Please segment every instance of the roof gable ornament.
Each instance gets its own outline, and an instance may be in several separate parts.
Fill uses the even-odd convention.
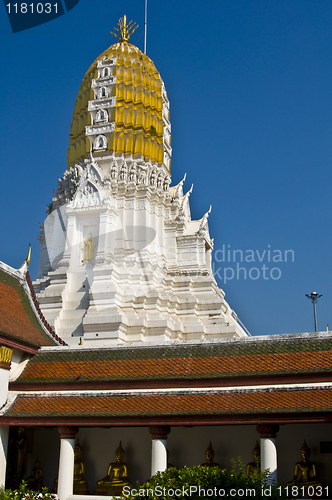
[[[18,270],[19,271],[21,272],[22,276],[25,276],[28,271],[29,266],[31,258],[31,245],[29,242],[29,247],[28,254],[26,259],[23,263]]]
[[[211,204],[209,210],[205,213],[200,221],[200,225],[198,233],[200,235],[204,235],[208,233],[207,223],[209,215],[210,214],[212,209],[212,205]]]
[[[121,17],[118,22],[119,29],[115,27],[114,28],[119,34],[119,35],[112,32],[110,33],[113,35],[118,38],[120,43],[123,42],[128,42],[130,37],[133,33],[138,27],[138,25],[135,26],[136,22],[130,21],[127,25],[127,19],[125,14],[122,19]]]

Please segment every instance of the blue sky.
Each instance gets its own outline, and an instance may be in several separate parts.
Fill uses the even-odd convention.
[[[218,258],[213,264],[218,285],[226,291],[226,299],[253,335],[307,332],[313,330],[312,304],[304,295],[315,290],[322,295],[318,304],[318,330],[332,329],[331,233],[332,91],[332,4],[330,0],[242,0],[170,1],[148,0],[147,52],[164,79],[171,107],[172,141],[172,184],[177,183],[187,171],[185,191],[195,184],[191,199],[192,217],[198,219],[212,206],[209,224]],[[13,267],[19,267],[25,258],[30,241],[32,245],[31,275],[35,277],[39,260],[38,225],[45,217],[45,206],[52,201],[52,192],[65,169],[70,123],[76,97],[83,76],[94,59],[116,40],[110,33],[123,13],[140,25],[130,40],[143,50],[144,0],[80,0],[77,6],[64,16],[39,27],[13,34],[3,5],[0,21],[2,75],[0,86],[2,116],[1,137],[0,232],[2,241],[0,259]],[[241,251],[233,258],[232,250],[242,250],[243,257],[251,255],[251,262],[239,262]],[[231,250],[229,263],[226,250]],[[237,275],[237,265],[243,268]]]

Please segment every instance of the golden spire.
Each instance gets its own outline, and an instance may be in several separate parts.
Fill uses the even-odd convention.
[[[138,27],[138,25],[135,26],[136,22],[130,21],[127,25],[127,19],[125,14],[122,19],[121,17],[118,22],[119,29],[115,27],[114,28],[120,35],[114,34],[116,33],[111,32],[112,35],[116,36],[119,40],[121,42],[127,41],[130,39],[129,38]]]

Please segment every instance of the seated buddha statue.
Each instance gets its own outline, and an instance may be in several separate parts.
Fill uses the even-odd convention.
[[[200,465],[212,467],[215,466],[219,466],[219,464],[218,464],[213,461],[214,459],[215,453],[212,447],[211,441],[205,453],[206,461],[206,462]]]
[[[322,486],[322,483],[318,481],[316,473],[316,466],[313,462],[309,462],[310,450],[305,440],[300,450],[302,460],[295,464],[294,474],[294,478],[286,484],[289,486],[295,485],[300,486]]]
[[[43,474],[39,460],[37,459],[35,463],[35,467],[32,469],[32,473],[31,474],[26,480],[28,484],[28,488],[33,490],[36,491],[42,491],[43,485],[42,478]]]
[[[89,493],[88,489],[88,485],[85,476],[85,466],[84,462],[81,457],[81,447],[78,440],[74,451],[74,473],[73,490],[73,494],[87,494]]]
[[[260,447],[258,441],[256,441],[256,445],[252,451],[253,457],[253,461],[247,464],[246,471],[246,473],[247,477],[254,476],[260,473],[261,472],[260,459]]]
[[[128,467],[124,461],[124,451],[120,442],[119,447],[116,449],[115,454],[116,461],[109,464],[107,475],[103,478],[97,482],[97,486],[94,494],[105,495],[121,495],[124,486],[130,486],[130,483],[128,475]]]
[[[81,457],[81,447],[78,440],[75,445],[74,454],[74,467],[73,490],[73,494],[89,494],[87,482],[85,478],[85,466],[84,462]],[[53,487],[50,493],[57,493],[58,487],[58,477],[54,481]]]

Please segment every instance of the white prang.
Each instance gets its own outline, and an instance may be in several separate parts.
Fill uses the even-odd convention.
[[[46,219],[40,233],[41,253],[39,276],[34,285],[45,317],[55,328],[58,335],[71,345],[84,342],[92,345],[125,342],[206,339],[246,335],[224,298],[224,292],[218,288],[211,269],[211,253],[213,245],[208,228],[208,216],[211,209],[198,221],[191,220],[189,197],[192,190],[183,195],[183,180],[177,186],[169,187],[170,179],[167,169],[162,165],[113,157],[107,166],[104,158],[100,167],[95,159],[86,160],[86,166],[73,168],[65,174],[67,192],[77,189],[69,204],[59,188],[53,202],[56,207]],[[85,247],[90,237],[93,241],[89,256]],[[58,183],[63,186],[63,179]]]
[[[208,217],[211,209],[198,221],[191,221],[189,198],[193,188],[183,194],[184,178],[178,185],[170,188],[169,172],[171,153],[170,139],[169,104],[164,84],[161,79],[163,131],[163,163],[147,160],[148,156],[114,153],[108,143],[115,129],[115,122],[111,121],[116,103],[114,88],[117,82],[112,69],[117,59],[104,59],[97,62],[98,76],[92,81],[93,99],[88,101],[91,124],[85,127],[86,138],[91,145],[90,159],[70,167],[59,181],[48,216],[40,229],[41,256],[38,277],[34,285],[41,308],[48,322],[55,327],[56,333],[71,345],[86,343],[92,345],[115,344],[119,342],[163,342],[169,340],[188,340],[240,336],[247,336],[224,299],[224,292],[219,290],[211,269],[211,254],[213,246],[208,227]]]

